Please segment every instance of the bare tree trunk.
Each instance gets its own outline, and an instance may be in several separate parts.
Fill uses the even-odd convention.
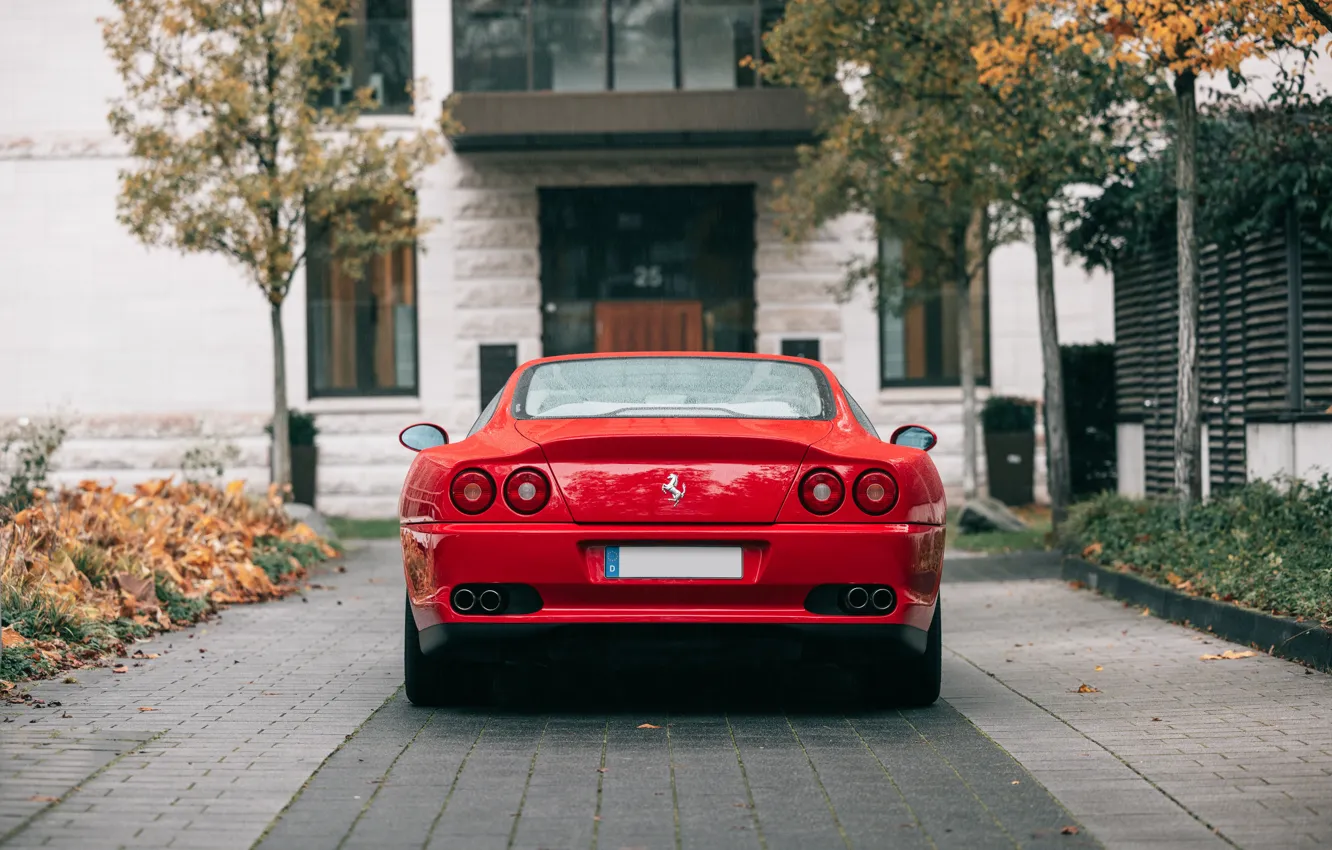
[[[1066,518],[1071,496],[1071,477],[1068,439],[1054,285],[1053,250],[1048,205],[1043,203],[1032,215],[1036,247],[1038,312],[1044,374],[1044,408],[1047,475],[1054,527],[1058,529]]]
[[[959,376],[962,398],[963,452],[962,475],[964,500],[972,500],[978,495],[977,474],[977,425],[976,376],[971,304],[971,293],[967,225],[955,226],[953,241],[958,307]]]
[[[285,490],[291,481],[291,453],[285,365],[285,346],[281,315],[281,302],[270,302],[270,312],[273,341],[274,369],[274,387],[273,436],[271,456],[271,481]],[[289,494],[284,494],[284,498],[289,498]]]
[[[1197,357],[1197,328],[1199,301],[1196,224],[1196,174],[1197,110],[1194,75],[1189,71],[1178,75],[1175,84],[1179,114],[1178,138],[1176,142],[1177,160],[1177,237],[1179,304],[1178,347],[1178,379],[1174,434],[1175,472],[1175,490],[1183,508],[1201,498],[1201,445],[1199,375]]]

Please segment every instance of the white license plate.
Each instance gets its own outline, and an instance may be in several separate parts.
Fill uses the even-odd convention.
[[[607,546],[605,550],[604,576],[609,579],[677,579],[686,578],[739,579],[743,577],[741,547]]]

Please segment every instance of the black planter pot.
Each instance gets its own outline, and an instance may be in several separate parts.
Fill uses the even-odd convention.
[[[309,445],[296,445],[291,448],[292,500],[297,503],[314,506],[316,493],[318,452],[317,446]]]
[[[1034,468],[1035,436],[1034,431],[985,433],[985,445],[990,497],[1010,506],[1024,506],[1034,503]]]

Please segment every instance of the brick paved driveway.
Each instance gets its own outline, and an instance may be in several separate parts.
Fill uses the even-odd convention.
[[[1197,656],[1229,646],[1049,580],[1027,580],[1053,571],[1034,560],[950,561],[945,596],[945,700],[927,711],[867,712],[857,708],[854,684],[830,670],[797,678],[726,681],[684,669],[618,677],[574,675],[556,689],[515,674],[502,679],[498,704],[480,712],[413,709],[400,695],[401,581],[393,544],[370,544],[351,555],[346,573],[321,576],[306,598],[233,609],[219,622],[143,646],[162,655],[118,676],[106,670],[80,671],[77,684],[42,683],[32,693],[61,706],[0,708],[0,847],[150,848],[561,847],[1072,847],[1332,847],[1332,678],[1268,657],[1204,663]]]

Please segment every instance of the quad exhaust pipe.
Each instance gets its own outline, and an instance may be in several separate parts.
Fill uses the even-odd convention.
[[[874,590],[871,596],[871,603],[874,609],[881,613],[891,610],[895,604],[895,594],[889,587],[881,587]]]
[[[840,595],[840,608],[847,613],[858,614],[880,615],[888,613],[894,609],[896,602],[895,592],[889,586],[869,586],[853,585],[845,588]]]
[[[499,587],[483,585],[460,586],[452,592],[452,607],[457,613],[494,615],[504,613],[509,604],[505,594]]]
[[[466,612],[472,610],[475,606],[477,601],[475,592],[467,588],[458,588],[453,595],[453,607],[460,612]]]
[[[859,611],[864,610],[869,603],[870,599],[870,594],[865,588],[858,586],[854,586],[846,591],[845,600],[847,607],[853,611]]]

